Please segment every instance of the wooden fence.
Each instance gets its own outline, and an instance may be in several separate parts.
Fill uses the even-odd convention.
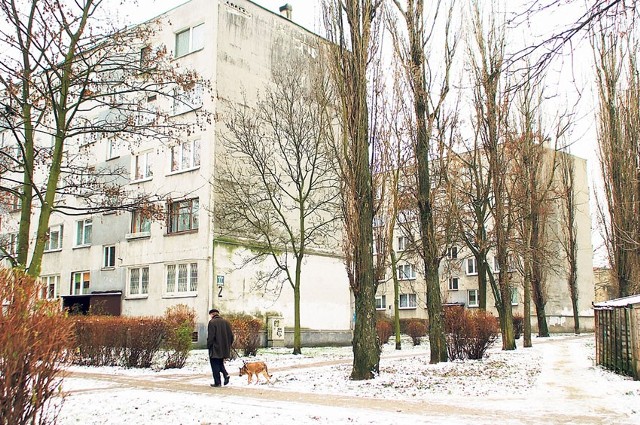
[[[594,304],[596,348],[596,363],[617,373],[630,376],[636,380],[640,380],[640,297],[628,297],[621,299],[613,300],[602,303]]]

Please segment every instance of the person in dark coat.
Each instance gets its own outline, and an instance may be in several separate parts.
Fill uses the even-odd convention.
[[[224,385],[229,384],[229,375],[224,365],[224,359],[230,358],[231,347],[234,340],[234,335],[230,323],[219,315],[219,310],[215,309],[209,310],[210,319],[208,326],[208,332],[207,345],[214,382],[211,387],[221,387],[221,372],[224,378]]]

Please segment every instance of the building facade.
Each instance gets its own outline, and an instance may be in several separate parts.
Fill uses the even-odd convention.
[[[241,258],[251,249],[240,242],[220,237],[212,216],[216,200],[214,186],[220,132],[224,130],[225,104],[255,101],[258,91],[271,81],[273,67],[293,50],[313,55],[317,36],[286,18],[246,0],[221,1],[193,0],[160,15],[161,26],[152,42],[172,50],[175,66],[196,70],[211,85],[209,89],[197,86],[172,106],[173,119],[189,120],[195,110],[208,110],[213,118],[208,125],[185,134],[178,143],[160,143],[156,140],[144,140],[134,145],[120,145],[114,138],[97,138],[82,145],[87,163],[96,168],[125,168],[130,178],[122,184],[129,190],[168,195],[160,207],[164,212],[162,220],[155,220],[142,210],[75,216],[55,214],[50,219],[49,239],[43,258],[41,276],[46,285],[45,297],[59,298],[66,308],[132,316],[160,316],[172,305],[185,304],[197,311],[197,327],[194,331],[194,342],[205,343],[209,308],[216,307],[224,313],[282,316],[285,327],[293,327],[293,292],[286,284],[275,298],[256,290],[254,286],[257,276],[268,264],[241,267]],[[345,267],[340,254],[333,248],[314,250],[307,256],[301,288],[301,327],[309,332],[324,331],[337,342],[349,342],[351,337],[351,299]],[[9,243],[17,225],[19,205],[4,214],[2,227]]]

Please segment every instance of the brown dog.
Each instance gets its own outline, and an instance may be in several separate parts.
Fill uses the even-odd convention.
[[[248,385],[252,382],[254,374],[256,377],[256,385],[259,381],[259,374],[262,374],[266,379],[268,384],[270,382],[269,378],[273,375],[269,375],[268,370],[266,363],[262,362],[247,362],[249,363],[244,363],[239,372],[239,376],[247,375],[248,379]]]

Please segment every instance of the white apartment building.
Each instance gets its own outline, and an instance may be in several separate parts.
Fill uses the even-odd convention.
[[[88,161],[98,167],[124,167],[131,172],[126,188],[171,194],[164,205],[166,221],[150,220],[137,211],[71,217],[55,214],[51,217],[49,239],[43,260],[41,276],[47,287],[47,297],[60,297],[65,307],[132,316],[161,316],[170,305],[185,304],[197,311],[197,327],[194,331],[194,342],[205,343],[209,308],[216,307],[222,312],[282,316],[285,326],[293,327],[294,298],[292,289],[286,284],[278,297],[271,297],[252,288],[261,266],[239,267],[247,248],[241,242],[219,237],[212,216],[215,199],[213,185],[219,133],[224,129],[224,103],[255,99],[257,91],[270,82],[272,68],[290,49],[315,54],[313,46],[318,37],[286,18],[247,0],[192,0],[161,15],[163,24],[155,39],[173,52],[176,66],[194,69],[212,84],[210,94],[196,88],[187,99],[193,109],[205,108],[214,115],[208,126],[185,135],[181,142],[168,145],[149,140],[129,148],[120,147],[110,139],[98,139],[85,145]],[[339,251],[327,249],[311,251],[305,262],[301,288],[301,322],[304,342],[321,334],[343,343],[351,340],[352,303],[345,267]],[[19,217],[17,206],[3,217],[2,232],[10,235]],[[191,109],[175,104],[173,114],[188,119]]]
[[[594,314],[592,304],[595,298],[591,234],[591,218],[589,208],[589,192],[586,160],[574,156],[570,156],[574,163],[578,270],[578,297],[580,328],[592,331]],[[472,252],[460,242],[447,246],[439,270],[442,303],[454,305],[462,305],[466,308],[474,309],[479,307],[478,281],[478,270],[476,260]],[[427,318],[426,299],[426,288],[424,280],[424,266],[421,258],[413,252],[408,252],[410,239],[398,225],[394,231],[393,246],[398,258],[397,276],[400,284],[399,305],[399,315],[401,319],[414,318]],[[551,242],[558,253],[546,270],[546,316],[550,332],[573,332],[574,326],[573,311],[567,282],[565,258],[557,239]],[[394,317],[394,285],[389,267],[379,285],[376,300],[377,309],[391,317]],[[516,267],[509,271],[513,284],[512,301],[513,313],[522,315],[524,310],[522,278]],[[497,316],[493,294],[487,281],[487,309]],[[555,238],[562,234],[556,213],[556,221],[549,220],[555,228],[547,232],[550,238]],[[496,269],[497,262],[491,253],[489,259],[490,272],[495,274],[504,272]],[[417,220],[417,216],[409,214],[398,214],[398,220]],[[537,322],[535,316],[535,306],[532,301],[531,309],[533,329],[537,329]],[[418,230],[416,221],[413,227],[416,234]]]

